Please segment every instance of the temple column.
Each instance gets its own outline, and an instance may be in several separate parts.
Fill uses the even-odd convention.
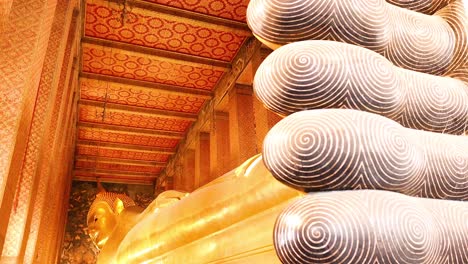
[[[182,158],[179,158],[175,164],[173,169],[172,170],[173,188],[174,190],[178,190],[183,191],[184,188],[182,180],[182,162],[183,164]]]
[[[45,242],[43,237],[39,237],[39,233],[43,234],[43,228],[51,217],[45,205],[50,202],[47,198],[48,188],[56,178],[67,178],[70,183],[71,177],[70,167],[61,166],[61,169],[53,165],[60,164],[68,164],[72,160],[76,122],[78,78],[78,62],[75,57],[80,55],[78,50],[79,30],[78,26],[80,22],[77,12],[73,19],[68,38],[64,61],[68,62],[67,71],[61,73],[59,84],[59,89],[52,113],[52,118],[59,121],[50,123],[49,131],[54,132],[48,134],[47,141],[47,148],[50,150],[45,153],[38,172],[39,176],[35,193],[32,198],[30,210],[26,226],[26,230],[22,244],[21,255],[26,263],[38,262],[40,258],[43,258],[43,253],[45,246]],[[58,156],[62,160],[57,160]]]
[[[230,162],[229,126],[229,117],[228,113],[222,112],[215,112],[212,122],[213,122],[213,128],[210,134],[210,181],[222,175],[232,169]]]
[[[44,226],[47,226],[50,216],[50,212],[47,206],[50,202],[47,195],[50,191],[50,186],[54,184],[53,181],[61,177],[67,178],[71,181],[71,172],[66,169],[58,170],[54,166],[54,164],[62,163],[70,163],[66,161],[73,160],[74,130],[76,127],[76,117],[77,98],[73,93],[77,87],[77,71],[73,71],[74,75],[70,80],[70,85],[67,92],[66,104],[63,105],[63,116],[59,118],[60,122],[54,122],[51,124],[55,132],[55,135],[50,134],[48,140],[48,144],[54,150],[46,154],[40,170],[40,175],[36,194],[33,198],[32,204],[34,204],[30,218],[28,218],[29,232],[25,234],[25,240],[23,240],[22,252],[24,252],[25,263],[39,262],[39,259],[44,257],[42,256],[45,247],[44,235],[39,235],[44,233]],[[58,161],[56,157],[62,157]],[[62,125],[55,127],[58,124]]]
[[[0,2],[0,33],[2,30],[4,25],[8,19],[10,11],[12,6],[13,0],[3,0],[1,1]]]
[[[257,99],[253,91],[253,81],[258,68],[262,62],[271,52],[271,50],[262,48],[258,50],[254,53],[250,62],[236,82],[236,86],[230,97],[230,101],[235,101],[230,104],[230,112],[233,111],[237,112],[240,111],[239,116],[248,116],[247,123],[242,120],[239,122],[233,122],[234,130],[236,125],[245,126],[245,129],[241,128],[238,130],[242,133],[247,133],[244,131],[255,131],[254,135],[251,132],[247,140],[250,146],[256,146],[255,151],[252,149],[247,150],[243,149],[247,144],[242,144],[243,140],[244,139],[240,138],[240,149],[246,151],[246,154],[240,158],[240,162],[235,158],[232,163],[239,165],[249,157],[257,153],[261,153],[263,148],[263,141],[267,133],[281,118],[274,113],[268,110],[263,106],[262,102]],[[248,87],[252,87],[250,94],[252,96],[248,97]],[[241,100],[236,100],[235,97],[241,97]],[[231,147],[236,148],[236,143],[230,143],[235,145]],[[244,87],[244,89],[236,88],[237,87]],[[235,150],[232,155],[236,155]],[[232,110],[233,106],[236,110]],[[252,110],[252,114],[248,112]]]
[[[192,192],[195,188],[195,150],[193,149],[187,149],[184,153],[183,161],[183,165],[181,179],[183,183],[183,190],[188,192]]]
[[[236,84],[229,94],[229,101],[228,105],[229,109],[229,125],[230,147],[231,168],[237,167],[244,162],[244,161],[258,153],[257,147],[256,136],[255,120],[253,104],[253,93],[252,86]]]
[[[255,118],[255,132],[256,144],[258,147],[258,152],[261,153],[263,149],[263,142],[265,137],[270,129],[278,122],[283,118],[269,110],[268,110],[263,106],[262,102],[255,97],[253,101],[254,114]]]
[[[43,67],[56,5],[56,0],[16,0],[9,3],[10,9],[9,14],[4,22],[0,36],[0,60],[3,64],[0,68],[0,97],[3,101],[0,105],[0,118],[1,122],[0,141],[0,252],[3,252],[6,233],[15,194],[27,146],[35,104],[37,98],[40,78]],[[1,261],[8,261],[6,255]]]
[[[210,181],[210,134],[205,132],[200,132],[198,138],[197,145],[195,149],[195,188],[197,188],[204,185]]]
[[[165,181],[165,190],[173,190],[174,188],[174,178],[172,177],[167,177]]]
[[[14,200],[14,206],[9,219],[2,256],[7,257],[20,257],[20,250],[25,233],[26,223],[28,217],[29,209],[32,196],[37,190],[35,183],[37,176],[37,169],[40,165],[44,152],[51,151],[47,147],[45,138],[49,132],[48,127],[52,119],[52,111],[56,98],[59,79],[62,71],[65,75],[67,67],[63,71],[64,54],[73,8],[73,1],[60,0],[57,4],[55,15],[46,55],[46,62],[43,67],[39,86],[30,127],[30,131],[27,140],[27,144],[25,156],[20,169],[20,178],[16,190]]]

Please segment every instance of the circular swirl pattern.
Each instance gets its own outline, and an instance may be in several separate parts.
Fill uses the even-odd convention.
[[[454,0],[424,0],[412,1],[404,0],[386,0],[387,2],[400,7],[415,11],[426,14],[433,14],[437,11],[443,8],[452,2],[454,2]]]
[[[468,123],[468,85],[461,81],[452,78],[435,76],[401,69],[396,67],[381,55],[360,47],[337,42],[325,41],[302,41],[283,46],[270,54],[260,66],[254,78],[254,85],[255,93],[267,108],[281,115],[287,115],[302,110],[328,108],[348,108],[361,110],[382,115],[398,121],[405,127],[454,134],[463,134]]]
[[[307,191],[362,189],[375,189],[390,190],[406,194],[431,198],[462,200],[468,200],[468,142],[465,137],[434,133],[404,128],[395,122],[384,117],[360,111],[340,109],[302,111],[288,116],[274,126],[265,138],[263,154],[265,164],[276,179],[296,188]]]
[[[422,14],[392,5],[382,0],[308,0],[304,1],[290,0],[252,0],[249,4],[247,12],[247,22],[254,34],[267,45],[273,48],[293,42],[305,40],[332,40],[361,46],[382,54],[397,66],[416,71],[439,75],[445,74],[452,69],[454,60],[459,62],[466,58],[468,51],[466,45],[456,44],[466,42],[467,36],[464,13],[458,1],[451,3],[434,16]]]
[[[374,263],[468,263],[468,254],[466,250],[468,243],[468,226],[466,222],[468,211],[468,204],[463,202],[416,198],[386,191],[378,191],[360,190],[358,191],[324,192],[311,194],[297,200],[290,204],[279,216],[276,222],[274,232],[274,245],[278,256],[283,264],[320,263],[345,263],[349,264]]]
[[[181,17],[176,18],[167,16],[161,13],[135,7],[129,13],[125,23],[121,23],[118,15],[121,9],[117,3],[100,1],[96,1],[88,0],[86,8],[85,35],[92,37],[106,39],[142,46],[215,59],[229,62],[231,62],[245,39],[247,34],[237,30],[228,31],[221,28],[215,29],[210,28],[206,23],[193,23],[193,21],[185,19]],[[216,44],[211,41],[207,42],[207,40],[216,40]],[[225,38],[226,34],[230,38]],[[226,43],[225,39],[229,39]]]
[[[322,192],[307,196],[291,204],[278,218],[275,226],[274,241],[277,254],[283,263],[468,263],[468,204],[464,202],[415,198],[386,191],[393,191],[420,197],[468,201],[468,141],[463,137],[433,133],[465,134],[468,123],[468,56],[467,5],[458,0],[421,0],[417,1],[397,0],[330,0],[252,0],[248,6],[247,17],[249,26],[259,40],[276,50],[262,63],[254,79],[255,93],[268,109],[286,117],[269,132],[265,140],[263,154],[265,164],[277,180],[307,192],[331,190],[355,190],[336,192]],[[366,111],[344,110],[308,110],[323,108],[346,108]],[[339,41],[353,45],[327,41],[302,41],[315,39]],[[364,190],[358,191],[354,189],[380,189],[385,191]],[[414,128],[433,132],[418,131],[407,128]],[[429,75],[447,75],[453,78]]]

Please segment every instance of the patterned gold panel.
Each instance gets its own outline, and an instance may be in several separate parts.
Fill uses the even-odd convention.
[[[129,51],[110,48],[86,43],[82,43],[83,65],[82,70],[86,72],[113,76],[172,85],[207,90],[212,90],[223,74],[224,70],[210,66],[200,64],[185,62]]]
[[[95,169],[108,170],[116,171],[139,172],[145,172],[154,174],[158,174],[163,168],[164,167],[152,166],[146,166],[138,165],[124,164],[112,163],[102,162],[88,161],[78,160],[75,164],[75,168]]]
[[[170,154],[165,154],[147,151],[141,151],[125,150],[114,148],[107,147],[89,146],[78,145],[76,148],[76,154],[84,156],[99,156],[103,157],[124,159],[139,160],[153,161],[160,162],[167,162],[169,158]]]
[[[71,12],[67,11],[68,5],[68,1],[64,1],[56,6],[56,13],[49,38],[48,48],[46,54],[38,88],[38,92],[34,106],[29,135],[26,140],[27,144],[26,151],[21,169],[19,183],[14,198],[14,208],[10,215],[10,219],[5,238],[5,245],[3,254],[9,256],[17,256],[21,248],[21,244],[25,235],[26,222],[28,211],[30,207],[31,192],[35,191],[33,185],[34,181],[37,176],[37,168],[40,164],[42,153],[50,151],[47,147],[42,139],[46,137],[46,127],[50,120],[49,112],[52,108],[52,101],[50,98],[55,95],[54,91],[58,88],[52,84],[56,73],[56,65],[62,65],[63,53],[59,53],[60,45],[67,36],[64,31],[69,29],[66,25],[67,17],[71,19]]]
[[[154,147],[167,148],[174,149],[180,141],[178,139],[161,137],[134,133],[99,129],[82,127],[78,129],[78,138],[81,140],[87,140],[104,142],[117,143]]]
[[[226,61],[231,61],[241,46],[246,37],[247,33],[242,31],[234,32],[233,30],[225,29],[201,22],[179,17],[171,16],[144,9],[134,8],[127,15],[123,24],[121,21],[121,8],[117,4],[105,1],[94,0],[92,1],[87,1],[86,10],[85,35],[88,36],[111,40],[155,48]]]
[[[146,88],[116,83],[102,81],[91,79],[81,78],[81,99],[84,99],[98,101],[105,101],[106,95],[107,93],[107,102],[135,106],[157,109],[191,113],[197,113],[206,100],[194,96],[184,95]]]
[[[0,200],[3,199],[3,193],[10,166],[19,167],[21,162],[12,161],[13,152],[15,148],[21,149],[27,141],[16,142],[16,138],[18,126],[27,128],[31,115],[26,114],[27,118],[21,121],[21,112],[31,113],[35,100],[49,36],[49,32],[45,29],[52,24],[54,13],[54,7],[44,1],[26,0],[12,2],[10,15],[3,25],[2,38],[0,49],[0,59],[1,63],[0,70],[0,129]]]
[[[122,110],[108,109],[105,110],[101,107],[83,105],[79,105],[79,120],[83,122],[99,123],[122,126],[142,128],[159,130],[181,132],[185,132],[192,122],[187,120],[175,119],[167,118],[144,113],[123,111]],[[103,112],[105,114],[104,121],[102,118]]]
[[[179,8],[213,16],[244,22],[246,19],[246,11],[249,0],[213,0],[209,1],[201,0],[145,0],[145,1]]]

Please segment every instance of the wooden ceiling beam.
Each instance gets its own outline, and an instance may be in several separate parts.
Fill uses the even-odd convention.
[[[118,49],[133,52],[137,52],[142,54],[181,61],[180,63],[183,64],[187,62],[214,67],[215,69],[222,70],[230,69],[232,65],[228,62],[187,54],[166,50],[158,49],[137,45],[120,42],[86,36],[82,38],[82,43],[97,45],[114,49]]]
[[[238,30],[245,31],[249,36],[252,34],[251,31],[246,23],[242,22],[213,16],[200,13],[182,9],[165,5],[153,3],[147,1],[137,0],[129,0],[128,2],[129,6],[144,9],[155,12],[157,12],[177,17],[181,17],[202,22],[233,29]],[[120,0],[108,0],[111,2],[120,3]]]
[[[174,154],[176,150],[164,148],[158,148],[145,146],[133,145],[123,144],[113,143],[101,142],[85,140],[78,140],[76,143],[77,146],[95,146],[99,147],[112,148],[122,150],[139,151],[143,151],[159,153],[166,154]]]
[[[130,79],[111,76],[83,72],[80,74],[80,78],[92,79],[100,81],[113,83],[133,86],[151,89],[169,93],[177,95],[186,96],[191,96],[200,98],[205,99],[212,99],[212,92],[207,90],[196,89],[183,87],[179,86],[169,85],[137,80]]]
[[[142,107],[125,105],[121,104],[112,103],[99,101],[95,101],[83,99],[80,99],[78,104],[82,105],[98,107],[104,108],[104,105],[107,110],[118,110],[127,112],[142,113],[160,117],[165,118],[175,119],[179,119],[193,121],[197,120],[197,114],[186,113],[166,110],[161,110]]]
[[[125,159],[111,158],[92,156],[78,155],[75,157],[75,161],[86,161],[99,162],[110,163],[126,165],[145,166],[151,166],[164,167],[168,164],[165,162],[146,161],[140,160]]]
[[[218,83],[214,90],[214,97],[204,105],[200,112],[197,120],[189,129],[186,136],[179,144],[174,155],[170,159],[166,168],[161,174],[159,179],[163,180],[168,175],[172,174],[177,162],[188,148],[190,147],[191,143],[195,141],[199,132],[202,131],[205,124],[209,123],[211,117],[214,109],[222,102],[225,97],[232,89],[235,85],[236,81],[239,77],[254,55],[259,53],[262,45],[255,37],[250,37],[241,48],[233,61],[233,69],[226,73]]]
[[[261,58],[265,58],[271,54],[274,51],[270,49],[270,48],[262,46],[261,51],[260,49],[260,54]]]
[[[122,159],[91,156],[82,155],[79,155],[75,156],[75,161],[93,161],[111,163],[126,165],[147,166],[151,166],[164,167],[166,166],[166,162],[149,161],[143,160]]]
[[[99,177],[99,181],[101,182],[108,183],[129,184],[148,185],[153,185],[156,178],[152,178],[148,180],[137,178],[125,178],[127,177],[119,178],[103,177]],[[72,179],[75,181],[80,181],[95,182],[98,180],[94,177],[76,176]]]
[[[149,136],[153,136],[165,138],[181,139],[186,135],[183,133],[167,131],[156,130],[141,128],[137,128],[122,126],[103,124],[90,123],[86,122],[79,121],[77,125],[78,128],[82,127],[85,128],[99,129],[106,130],[129,133],[135,133],[144,135]]]
[[[126,177],[130,177],[151,178],[155,178],[159,175],[152,173],[143,172],[121,171],[104,169],[86,168],[75,168],[74,172],[76,173],[85,174],[91,174],[99,176],[106,176],[117,177],[121,176]],[[89,177],[87,176],[80,176],[83,177]]]

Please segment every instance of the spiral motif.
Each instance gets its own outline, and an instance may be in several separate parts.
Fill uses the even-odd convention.
[[[277,254],[283,263],[468,263],[468,204],[460,201],[468,201],[468,139],[448,134],[465,134],[468,126],[468,4],[461,0],[262,0],[251,0],[247,12],[247,21],[255,36],[275,50],[260,66],[254,80],[255,93],[268,109],[286,117],[270,130],[264,142],[263,155],[265,165],[276,179],[293,187],[308,192],[322,191],[295,201],[278,217],[275,227],[274,242]],[[323,108],[339,108],[354,109],[313,110]]]
[[[468,124],[468,85],[461,81],[452,78],[436,76],[407,70],[396,67],[381,55],[363,48],[343,43],[327,41],[302,41],[283,46],[270,54],[260,66],[254,78],[254,88],[257,96],[267,108],[281,115],[287,115],[302,110],[328,108],[346,108],[362,110],[382,115],[399,122],[405,127],[452,134],[463,134]]]
[[[468,46],[459,43],[465,43],[468,36],[466,29],[466,16],[460,0],[453,2],[442,8],[442,2],[436,4],[428,12],[438,9],[437,13],[432,16],[411,11],[388,3],[383,0],[307,0],[303,1],[291,0],[252,0],[249,4],[247,11],[247,22],[254,34],[267,45],[273,48],[293,42],[305,40],[332,40],[351,44],[367,48],[385,56],[395,65],[406,69],[438,75],[447,74],[467,58]],[[417,10],[423,10],[415,5],[405,3],[405,1],[390,1],[407,8],[412,6]]]
[[[433,14],[437,11],[443,8],[449,4],[455,1],[456,0],[421,0],[417,1],[409,0],[386,0],[388,3],[404,8],[422,13],[427,14]]]
[[[408,129],[391,120],[381,116],[361,111],[340,109],[302,111],[286,117],[272,128],[265,138],[263,155],[265,164],[275,178],[296,188],[307,191],[360,189],[377,189],[394,191],[414,196],[468,201],[468,141],[466,137]]]
[[[284,264],[317,263],[421,263],[435,264],[440,263],[468,263],[468,227],[466,223],[468,212],[468,204],[463,202],[416,198],[388,191],[362,190],[355,191],[325,192],[310,194],[293,202],[279,215],[274,228],[274,245],[280,259]]]

